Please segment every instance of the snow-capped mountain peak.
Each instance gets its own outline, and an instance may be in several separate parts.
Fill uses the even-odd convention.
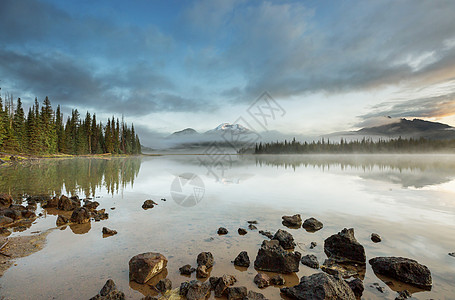
[[[227,131],[245,132],[249,131],[247,128],[239,124],[221,123],[223,124],[218,125],[215,129],[209,130],[208,133],[213,133]]]

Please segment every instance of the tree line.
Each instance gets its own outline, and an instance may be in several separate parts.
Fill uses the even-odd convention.
[[[15,103],[12,96],[7,94],[5,98],[5,104],[0,96],[0,152],[36,154],[55,154],[59,153],[76,155],[109,153],[116,154],[141,154],[141,147],[139,138],[134,129],[134,124],[129,128],[122,118],[121,122],[113,117],[104,125],[96,120],[96,114],[91,115],[88,111],[82,119],[77,109],[73,109],[71,115],[65,120],[59,104],[55,112],[52,108],[50,100],[46,96],[41,107],[36,97],[34,103],[29,109],[26,116],[20,97]]]
[[[400,137],[398,138],[373,140],[369,138],[364,138],[360,140],[355,140],[347,141],[341,138],[340,142],[333,142],[323,139],[317,141],[307,142],[299,142],[294,139],[290,141],[263,143],[255,144],[254,154],[293,154],[316,153],[413,153],[436,152],[455,152],[455,139],[433,140],[425,138],[404,138]],[[239,152],[244,153],[248,152],[248,149],[243,149]]]

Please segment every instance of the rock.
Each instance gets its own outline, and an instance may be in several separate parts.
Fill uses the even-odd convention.
[[[270,284],[270,279],[268,275],[263,273],[258,273],[254,278],[254,283],[260,288],[264,288],[269,286]]]
[[[0,227],[0,235],[3,236],[9,236],[11,233],[9,230],[3,227]]]
[[[196,277],[199,278],[205,278],[209,277],[209,272],[207,270],[208,268],[204,265],[199,265],[197,268],[196,273]]]
[[[105,235],[116,235],[117,233],[117,231],[115,230],[110,229],[106,227],[103,227],[102,229],[102,233]]]
[[[228,300],[243,300],[246,296],[247,298],[247,288],[245,287],[229,287],[228,290]]]
[[[251,224],[249,226],[248,224],[248,229],[252,230],[256,230],[257,228],[255,225]]]
[[[191,267],[192,266],[188,264],[186,265],[185,265],[179,268],[179,271],[181,275],[191,275],[194,271],[195,273],[196,269]]]
[[[283,276],[279,274],[278,274],[274,276],[270,279],[271,284],[280,286],[285,284],[285,280]]]
[[[252,291],[248,291],[248,293],[246,297],[242,299],[247,300],[267,300],[263,294]]]
[[[0,206],[7,207],[8,207],[12,204],[13,200],[11,195],[3,193],[1,193],[0,196]]]
[[[28,209],[26,209],[21,211],[21,214],[23,218],[27,218],[27,219],[36,217],[36,214],[32,211]]]
[[[158,204],[152,200],[145,200],[142,206],[142,208],[146,210],[147,209],[153,208],[155,204],[156,205]]]
[[[381,242],[381,238],[378,234],[374,233],[372,233],[371,236],[371,240],[375,243]]]
[[[319,230],[323,228],[323,223],[316,219],[312,217],[310,218],[305,220],[303,224],[303,228],[307,230],[309,232],[314,232]]]
[[[259,233],[269,238],[269,239],[273,239],[273,235],[274,237],[273,233],[272,233],[269,231],[264,231],[260,230]]]
[[[198,266],[202,266],[203,265],[207,267],[207,269],[213,266],[214,262],[214,260],[213,255],[209,252],[201,252],[198,256],[197,258],[197,262]]]
[[[62,195],[59,200],[57,206],[57,207],[59,210],[70,211],[74,210],[79,207],[80,207],[80,202],[77,196],[69,198],[63,195]]]
[[[86,223],[90,221],[90,212],[85,208],[79,207],[74,210],[71,216],[71,222],[77,223],[80,224]]]
[[[51,199],[51,196],[47,194],[44,194],[40,195],[35,195],[27,197],[27,199],[26,199],[29,204],[38,203],[38,202],[41,203],[52,200]]]
[[[201,283],[201,282],[197,280],[193,280],[189,282],[183,282],[180,287],[179,293],[180,295],[185,297],[185,299],[190,300],[205,300],[210,293],[210,284],[209,282]]]
[[[279,229],[275,234],[273,238],[273,240],[278,240],[280,245],[286,250],[293,249],[295,248],[296,244],[295,244],[293,236],[288,232],[284,230]]]
[[[355,296],[359,299],[360,299],[362,295],[364,290],[364,286],[362,280],[358,279],[360,278],[355,278],[355,279],[350,281],[346,281],[349,286],[353,292]]]
[[[70,220],[66,217],[62,215],[58,215],[56,222],[57,227],[58,226],[61,226],[67,224],[69,221]]]
[[[239,235],[243,235],[247,234],[247,230],[242,228],[239,228],[238,231]]]
[[[121,300],[125,299],[125,296],[123,292],[117,290],[117,288],[113,280],[109,278],[99,293],[99,294],[94,297],[93,297],[89,300]]]
[[[257,224],[259,223],[255,220],[249,220],[251,221],[247,221],[247,223],[252,224]]]
[[[157,297],[153,297],[149,295],[148,295],[145,297],[141,298],[141,300],[159,300],[159,298]]]
[[[369,260],[373,270],[375,273],[389,277],[400,281],[409,284],[425,289],[431,289],[432,283],[432,278],[430,270],[425,266],[420,264],[416,261],[411,259],[400,257],[377,257]]]
[[[284,294],[294,299],[299,299],[330,300],[356,300],[355,295],[347,283],[339,277],[332,276],[324,273],[317,273],[310,276],[303,276],[301,279],[299,284],[293,287],[280,288],[280,291]]]
[[[222,277],[211,277],[209,281],[211,285],[215,292],[215,297],[221,297],[227,293],[227,291],[228,287],[233,285],[237,280],[235,276],[231,275],[224,274]]]
[[[311,254],[304,256],[301,258],[301,262],[302,264],[307,266],[311,268],[318,269],[319,267],[319,263],[317,257],[314,255]]]
[[[453,253],[448,253],[449,256],[455,257],[455,252],[451,252]]]
[[[355,276],[360,276],[362,272],[362,270],[364,275],[364,271],[365,265],[361,264],[351,263],[345,263],[339,262],[339,261],[332,258],[328,258],[330,259],[326,259],[321,267],[321,270],[331,275],[343,276],[341,277],[346,278],[347,278]]]
[[[163,294],[167,291],[172,289],[172,281],[170,279],[164,278],[165,279],[161,279],[155,286],[158,291],[159,291]]]
[[[103,209],[96,211],[97,210],[92,211],[91,214],[96,222],[100,221],[101,220],[108,219],[109,214],[105,212],[105,209]]]
[[[298,272],[301,255],[299,252],[290,252],[286,251],[282,248],[277,240],[272,240],[270,241],[264,240],[258,252],[254,265],[258,270],[274,272],[281,273],[287,273]]]
[[[344,228],[342,231],[337,234],[331,236],[324,241],[324,251],[327,256],[336,260],[343,261],[349,261],[357,263],[365,264],[366,260],[365,252],[364,248],[356,239],[354,235],[354,228],[348,229]]]
[[[139,254],[130,259],[129,264],[129,279],[138,283],[142,284],[146,282],[159,273],[165,268],[167,264],[167,260],[162,254],[158,253],[150,252]]]
[[[83,207],[88,209],[91,210],[95,210],[99,205],[100,204],[96,201],[94,201],[86,200]]]
[[[295,214],[297,215],[289,216],[282,216],[282,224],[287,227],[296,228],[300,228],[298,227],[302,226],[302,220],[300,214]]]
[[[11,218],[3,215],[4,216],[0,216],[0,226],[8,225],[9,224],[14,222],[15,221]]]
[[[14,220],[18,220],[22,218],[22,214],[21,211],[10,208],[9,208],[2,210],[1,213],[4,216]]]
[[[240,252],[233,262],[235,266],[245,267],[249,267],[250,265],[250,261],[249,257],[247,253],[247,251],[243,251],[241,252]]]
[[[219,235],[224,235],[228,233],[228,230],[225,228],[224,227],[220,227],[217,232]]]
[[[55,196],[56,197],[51,198],[46,201],[45,202],[42,207],[45,208],[54,208],[58,207],[59,199],[59,198]]]
[[[312,249],[316,247],[317,245],[317,243],[315,242],[311,242],[310,245],[310,249]]]
[[[410,292],[408,290],[405,290],[398,292],[398,296],[394,299],[397,300],[404,300],[410,298],[412,296]]]

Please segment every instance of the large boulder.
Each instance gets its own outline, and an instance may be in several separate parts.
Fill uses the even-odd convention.
[[[71,222],[81,224],[86,223],[90,221],[90,213],[88,209],[81,207],[79,207],[74,210],[70,218]]]
[[[125,296],[123,292],[117,290],[117,288],[113,280],[109,278],[99,293],[99,294],[94,297],[93,297],[89,300],[121,300],[125,299]]]
[[[66,211],[71,211],[81,206],[79,198],[76,196],[69,198],[63,195],[62,195],[59,200],[57,206],[58,209]]]
[[[138,283],[142,284],[146,282],[156,275],[160,273],[167,265],[167,259],[162,254],[158,253],[150,252],[139,254],[131,258],[129,262],[129,277],[130,281],[135,281]]]
[[[318,273],[310,276],[306,276],[302,277],[299,284],[293,287],[280,288],[280,291],[287,296],[296,299],[331,300],[355,300],[356,298],[353,292],[347,283],[339,277],[330,275],[323,273]]]
[[[282,216],[282,224],[287,227],[294,228],[299,228],[302,224],[302,220],[300,214],[295,214],[297,215],[289,216]]]
[[[432,285],[432,278],[430,270],[424,265],[420,264],[416,261],[411,259],[400,257],[377,257],[369,260],[370,265],[371,264],[373,271],[377,274],[383,275],[414,286],[425,289],[431,289]]]
[[[13,200],[11,195],[3,193],[1,193],[0,196],[0,206],[7,207],[8,207],[12,204]]]
[[[294,249],[296,245],[293,237],[290,233],[284,230],[279,229],[275,234],[273,238],[274,240],[278,240],[280,245],[286,250]]]
[[[314,232],[319,230],[323,228],[323,223],[316,219],[312,217],[310,218],[305,220],[302,226],[305,229],[309,232]]]
[[[258,252],[254,265],[258,270],[274,272],[281,273],[289,273],[298,272],[301,255],[299,252],[289,252],[284,250],[280,245],[278,240],[272,240],[270,241],[264,240]]]
[[[354,235],[354,228],[346,229],[345,227],[342,231],[337,234],[331,236],[324,241],[324,251],[326,255],[330,258],[340,261],[347,262],[353,262],[362,264],[366,264],[366,259],[364,247],[357,241]]]

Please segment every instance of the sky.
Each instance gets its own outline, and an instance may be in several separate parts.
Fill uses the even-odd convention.
[[[47,95],[55,108],[59,103],[67,114],[75,107],[83,114],[88,110],[102,119],[114,115],[134,124],[142,139],[143,144],[152,143],[153,139],[189,127],[202,131],[214,128],[221,123],[247,119],[253,129],[268,130],[297,135],[314,135],[377,125],[401,118],[419,118],[455,125],[455,1],[392,0],[352,1],[280,1],[206,0],[199,1],[105,0],[92,1],[28,0],[0,0],[0,90],[22,98],[27,107],[37,97],[41,103]],[[265,91],[280,108],[280,113],[264,127],[255,124],[249,113]]]

